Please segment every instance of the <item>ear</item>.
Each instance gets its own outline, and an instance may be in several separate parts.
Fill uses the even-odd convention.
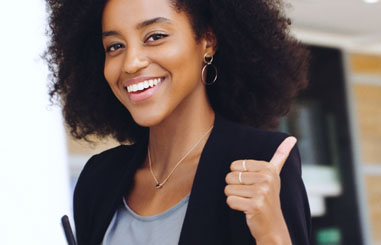
[[[204,52],[202,53],[206,53],[210,56],[212,56],[216,53],[217,49],[217,39],[214,33],[210,30],[208,30],[203,36],[202,41],[204,49]]]

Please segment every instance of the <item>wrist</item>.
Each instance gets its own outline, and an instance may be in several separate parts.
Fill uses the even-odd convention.
[[[284,219],[282,219],[278,222],[277,222],[270,227],[272,228],[266,228],[267,232],[262,233],[261,235],[256,235],[258,236],[254,238],[256,239],[258,245],[270,245],[268,244],[275,245],[291,245],[292,243],[289,233],[288,228]]]
[[[276,233],[278,234],[269,234],[258,239],[256,239],[256,244],[259,245],[292,245],[292,242],[289,236],[289,234],[282,234]]]

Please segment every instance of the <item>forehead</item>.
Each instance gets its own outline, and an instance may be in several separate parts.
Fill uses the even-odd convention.
[[[171,0],[108,0],[103,11],[102,20],[102,25],[103,29],[107,29],[110,25],[114,26],[119,24],[125,27],[134,25],[148,19],[154,18],[159,16],[164,17],[170,19],[174,19],[178,18],[180,13],[177,12],[171,3]]]

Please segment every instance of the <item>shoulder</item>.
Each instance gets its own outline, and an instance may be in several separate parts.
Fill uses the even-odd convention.
[[[89,244],[89,242],[83,242],[85,241],[89,241],[93,227],[93,221],[97,220],[100,225],[104,221],[99,221],[103,214],[102,212],[112,204],[111,201],[115,194],[121,179],[129,164],[129,160],[134,156],[135,146],[121,145],[95,155],[88,160],[79,177],[74,190],[73,205],[74,218],[78,242],[80,244]]]
[[[85,192],[90,195],[89,191],[93,190],[96,191],[96,185],[102,185],[102,183],[107,181],[107,179],[111,179],[120,173],[120,170],[124,168],[128,161],[133,155],[135,151],[136,145],[119,145],[119,146],[109,149],[98,154],[94,155],[88,160],[83,168],[79,177],[76,185],[74,194],[76,195],[81,194]]]
[[[98,172],[107,171],[109,171],[113,169],[119,167],[116,165],[120,164],[120,162],[114,160],[124,157],[128,157],[133,154],[135,146],[133,145],[120,145],[115,147],[94,155],[87,161],[81,173],[80,178],[88,174],[94,174]]]
[[[259,160],[269,161],[282,141],[291,135],[289,133],[273,130],[266,130],[245,125],[235,122],[229,120],[218,116],[219,125],[216,133],[220,139],[225,144],[229,145],[229,151],[251,155]],[[293,155],[298,156],[299,154],[296,144],[289,156]]]
[[[228,134],[231,138],[246,138],[254,140],[260,140],[267,143],[275,143],[280,142],[287,137],[291,135],[284,132],[273,130],[266,130],[254,127],[241,124],[230,120],[225,118],[220,115],[216,114],[216,122],[221,130]]]

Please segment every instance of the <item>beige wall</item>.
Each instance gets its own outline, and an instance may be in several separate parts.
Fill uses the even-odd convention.
[[[363,54],[355,54],[351,55],[351,68],[353,72],[358,74],[375,75],[381,75],[381,56],[375,56]]]
[[[368,206],[369,210],[368,211],[370,218],[370,223],[371,227],[373,244],[381,244],[381,188],[381,176],[377,176],[367,175],[365,177],[365,184],[367,192]]]
[[[361,147],[361,151],[364,163],[369,164],[377,164],[381,163],[381,86],[364,84],[354,84],[354,90],[356,107],[356,111],[360,136]]]
[[[97,143],[90,143],[83,140],[75,140],[69,135],[68,130],[66,130],[67,134],[67,146],[69,155],[83,155],[90,156],[96,154],[105,150],[113,147],[118,145],[120,144],[116,141],[110,138],[105,139],[101,140],[91,136],[90,140]]]
[[[373,242],[378,244],[381,243],[381,56],[376,56],[353,54],[350,59],[351,68],[351,72],[354,78],[353,84],[355,112],[359,135],[361,163],[364,174],[364,178],[367,195],[367,204],[370,221]]]

